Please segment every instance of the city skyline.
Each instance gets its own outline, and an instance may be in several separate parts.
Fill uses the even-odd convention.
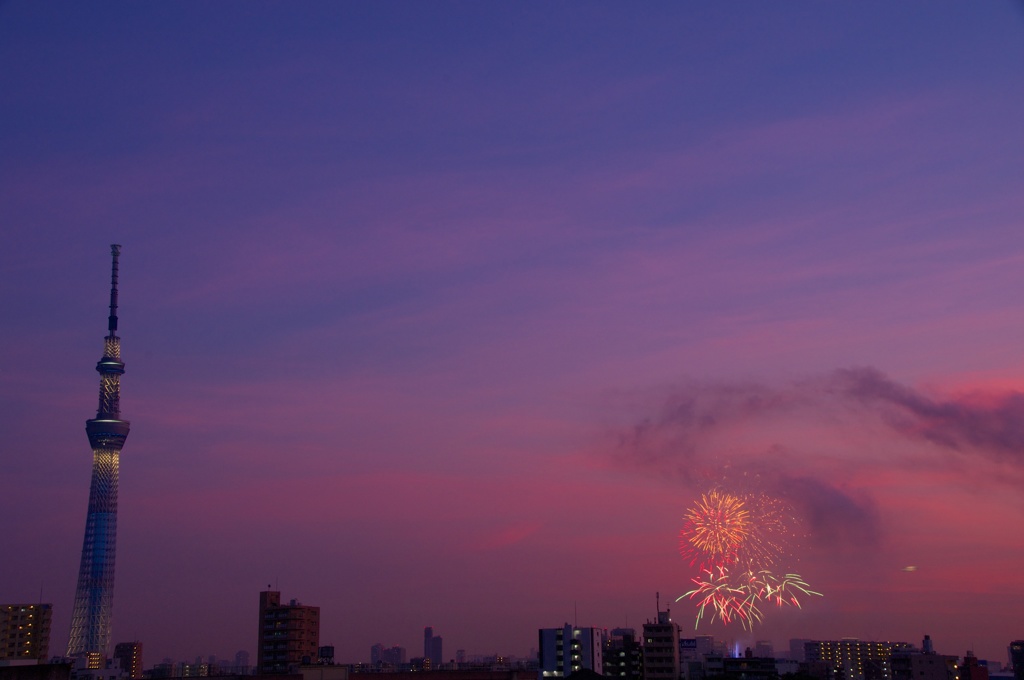
[[[0,562],[0,602],[52,602],[52,650],[64,649],[72,615],[89,468],[80,423],[94,402],[97,322],[110,282],[100,263],[109,243],[123,244],[121,307],[133,442],[122,462],[112,643],[141,640],[148,660],[255,650],[256,593],[268,585],[321,610],[320,638],[340,659],[364,658],[376,641],[418,651],[425,626],[442,633],[445,652],[528,654],[539,629],[573,622],[585,627],[638,627],[655,615],[655,595],[691,633],[697,609],[682,597],[697,574],[678,544],[687,509],[711,489],[770,497],[791,506],[799,537],[786,546],[786,564],[823,596],[769,612],[753,632],[705,621],[696,633],[734,639],[932,639],[942,652],[1003,660],[1009,641],[1022,638],[1019,567],[1024,561],[1024,228],[1024,9],[1008,0],[969,6],[945,0],[922,7],[878,2],[767,6],[762,3],[660,4],[264,3],[81,6],[15,2],[0,3],[0,204],[6,245],[0,252],[0,349],[9,360],[0,388],[6,546],[19,559]]]

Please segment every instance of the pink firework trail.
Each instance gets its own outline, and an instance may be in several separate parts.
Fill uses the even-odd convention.
[[[677,603],[685,597],[697,601],[698,609],[695,626],[697,628],[709,607],[711,611],[710,621],[714,621],[716,617],[726,624],[736,620],[746,629],[752,629],[754,624],[762,620],[762,615],[758,606],[757,588],[748,583],[732,579],[726,567],[719,567],[714,570],[703,570],[700,578],[691,579],[697,587],[676,599]]]

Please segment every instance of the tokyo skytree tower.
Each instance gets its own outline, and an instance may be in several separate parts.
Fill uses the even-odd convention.
[[[118,265],[120,245],[111,245],[112,271],[108,334],[104,340],[104,353],[96,368],[100,375],[99,402],[96,418],[86,421],[86,430],[93,453],[92,475],[84,539],[67,653],[69,657],[89,656],[97,659],[106,656],[110,640],[115,557],[119,453],[129,432],[129,422],[120,418],[120,377],[125,372],[120,353],[120,340],[117,335]]]

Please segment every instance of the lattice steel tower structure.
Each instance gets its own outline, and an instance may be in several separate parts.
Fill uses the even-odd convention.
[[[117,335],[118,267],[120,245],[111,245],[112,269],[108,334],[104,340],[104,353],[96,368],[100,375],[99,402],[96,418],[86,421],[86,430],[93,453],[92,475],[84,539],[67,653],[69,657],[89,656],[97,659],[106,656],[110,640],[115,557],[119,453],[129,432],[129,422],[120,418],[120,378],[124,371],[120,350],[120,339]]]

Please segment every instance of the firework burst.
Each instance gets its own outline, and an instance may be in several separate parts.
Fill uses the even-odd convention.
[[[701,499],[684,516],[685,523],[680,535],[680,550],[684,557],[688,557],[693,565],[700,562],[700,569],[710,571],[712,567],[730,564],[737,559],[739,550],[749,537],[751,530],[750,514],[741,498],[715,490],[701,496]]]
[[[726,625],[735,621],[749,630],[764,619],[760,603],[801,607],[800,596],[822,596],[810,587],[798,573],[778,575],[770,569],[784,560],[796,535],[792,511],[785,502],[762,494],[735,495],[716,489],[704,494],[684,515],[684,526],[680,533],[680,554],[698,567],[699,577],[691,579],[696,587],[675,600],[691,599],[697,605],[696,628],[705,617],[712,623],[716,618]]]

